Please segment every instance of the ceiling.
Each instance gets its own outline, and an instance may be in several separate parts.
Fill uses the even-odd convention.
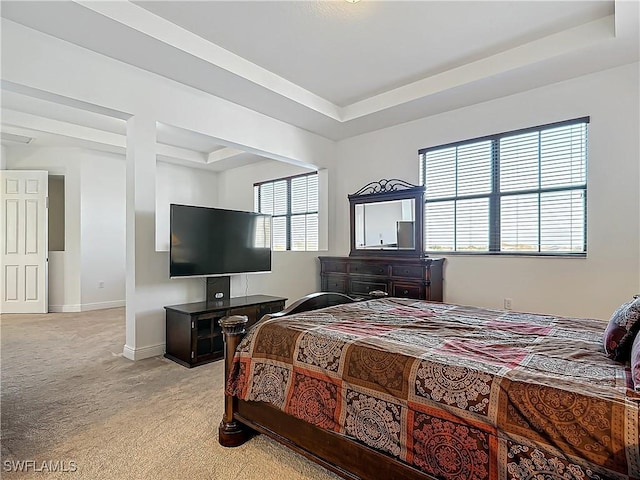
[[[239,104],[331,139],[337,140],[639,60],[639,1],[381,1],[363,0],[355,4],[344,1],[80,1],[2,1],[2,17]],[[3,131],[20,136],[30,132],[26,125],[42,125],[43,132],[64,137],[64,123],[77,132],[90,127],[99,143],[125,135],[124,121],[69,107],[62,107],[12,91],[3,91]],[[215,139],[161,125],[157,137],[169,162],[175,155],[204,169],[223,170],[262,159],[216,143]]]

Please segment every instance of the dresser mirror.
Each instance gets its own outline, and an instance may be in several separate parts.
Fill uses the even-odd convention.
[[[357,192],[348,196],[350,204],[351,256],[366,255],[423,256],[423,225],[424,187],[416,186],[397,179],[383,180],[366,185]]]

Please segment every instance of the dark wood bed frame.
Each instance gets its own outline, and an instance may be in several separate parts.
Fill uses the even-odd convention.
[[[434,478],[387,455],[379,452],[351,438],[321,429],[289,415],[265,403],[240,400],[235,397],[225,394],[225,404],[223,418],[219,428],[219,443],[227,448],[241,445],[257,432],[265,434],[309,459],[347,479],[406,479],[435,480]],[[268,316],[274,318],[341,304],[355,302],[353,298],[337,293],[314,293],[299,300],[281,312]],[[236,349],[245,332],[246,316],[231,316],[220,321],[225,341],[225,386]]]

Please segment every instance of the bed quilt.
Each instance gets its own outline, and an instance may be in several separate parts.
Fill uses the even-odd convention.
[[[322,428],[345,435],[396,458],[434,477],[446,479],[619,479],[640,478],[640,456],[638,444],[638,402],[629,386],[628,368],[607,358],[602,349],[603,321],[522,313],[404,299],[375,299],[273,319],[263,319],[249,331],[237,349],[226,392],[244,400],[266,402],[287,413]]]

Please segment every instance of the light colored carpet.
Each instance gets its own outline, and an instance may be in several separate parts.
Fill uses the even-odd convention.
[[[255,437],[243,446],[230,449],[217,445],[217,429],[222,416],[223,396],[223,365],[221,361],[189,369],[161,357],[132,362],[122,357],[125,330],[124,309],[110,309],[92,312],[37,315],[2,315],[0,322],[1,348],[1,416],[2,478],[57,478],[158,480],[163,479],[239,479],[272,480],[303,479],[333,480],[338,477],[262,435]],[[43,462],[63,462],[68,469],[74,461],[78,471],[72,473],[43,473],[32,470],[27,473],[10,472],[12,462],[33,460],[40,470]]]

